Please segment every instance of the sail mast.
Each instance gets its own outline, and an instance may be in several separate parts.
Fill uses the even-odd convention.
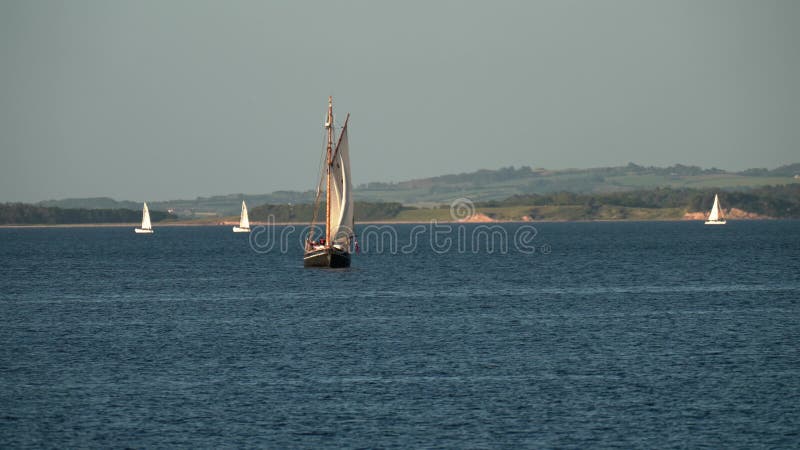
[[[326,247],[330,247],[331,238],[330,235],[330,218],[331,196],[331,175],[333,127],[332,102],[332,96],[329,96],[329,105],[326,123],[327,133],[326,166],[327,179],[326,184],[326,239]]]

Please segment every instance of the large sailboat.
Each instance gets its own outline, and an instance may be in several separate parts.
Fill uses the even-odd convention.
[[[727,223],[723,216],[719,201],[718,194],[715,194],[714,202],[710,213],[707,220],[705,221],[705,225],[723,225]]]
[[[242,205],[239,225],[233,227],[233,232],[250,232],[248,213],[246,205],[243,199]]]
[[[154,232],[152,228],[151,223],[149,211],[146,201],[143,206],[143,214],[141,226],[140,228],[135,228],[135,233],[140,234],[151,234]]]
[[[351,242],[353,238],[353,207],[348,138],[349,113],[347,116],[334,146],[335,133],[332,100],[330,96],[325,122],[326,140],[324,165],[318,185],[313,217],[308,237],[305,244],[304,259],[304,267],[318,267],[345,268],[351,265]],[[315,240],[314,226],[320,201],[323,181],[326,186],[325,236]]]

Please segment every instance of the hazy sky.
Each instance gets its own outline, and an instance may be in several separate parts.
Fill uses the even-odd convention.
[[[724,168],[771,167],[800,161],[800,1],[673,0],[545,1],[238,1],[0,0],[0,201],[34,201],[51,198],[102,196],[133,200],[159,200],[241,192],[257,194],[282,189],[314,189],[323,136],[322,124],[328,95],[333,95],[339,122],[350,111],[354,182],[390,181],[513,165],[556,168],[620,165],[631,161],[647,165],[692,164]]]

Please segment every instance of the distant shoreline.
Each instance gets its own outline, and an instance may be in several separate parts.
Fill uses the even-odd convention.
[[[561,220],[534,220],[530,221],[520,220],[465,221],[441,220],[432,219],[425,221],[393,221],[395,220],[357,222],[356,225],[401,225],[428,224],[434,221],[439,224],[512,224],[516,223],[525,224],[548,223],[581,223],[604,222],[704,222],[704,219],[671,218],[673,219],[621,219],[571,220],[567,219]],[[8,224],[0,225],[0,229],[26,229],[49,228],[137,228],[140,223],[92,223],[90,224]],[[229,227],[236,224],[217,223],[169,222],[171,223],[154,224],[153,229],[172,227]],[[308,222],[275,222],[271,223],[251,222],[251,227],[262,226],[308,226]],[[799,219],[781,219],[769,217],[760,217],[758,218],[745,218],[729,219],[729,222],[749,221],[797,220]]]

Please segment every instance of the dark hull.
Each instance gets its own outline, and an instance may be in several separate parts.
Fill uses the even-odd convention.
[[[342,268],[350,267],[351,255],[347,252],[332,248],[306,252],[304,256],[304,267]]]

